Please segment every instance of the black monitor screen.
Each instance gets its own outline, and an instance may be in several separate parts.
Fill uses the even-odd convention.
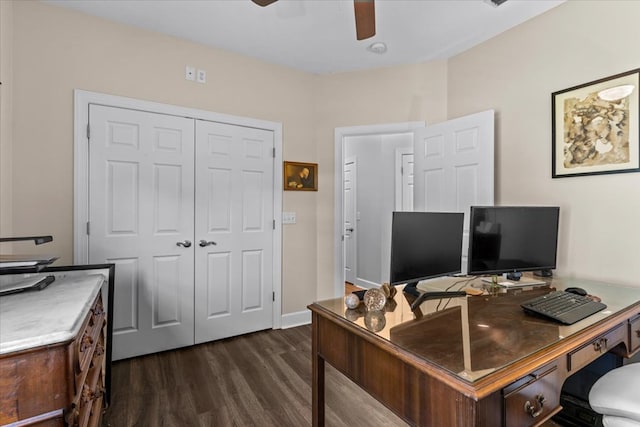
[[[471,210],[468,261],[468,274],[475,275],[554,269],[556,265],[559,213],[559,207],[536,207],[532,206],[510,207],[479,207],[473,206]]]
[[[414,285],[420,280],[457,273],[461,272],[461,259],[464,213],[424,212],[393,212],[392,222],[391,247],[390,284],[395,285],[407,283]]]

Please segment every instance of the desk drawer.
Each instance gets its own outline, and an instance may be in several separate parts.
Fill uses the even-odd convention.
[[[629,353],[635,352],[640,346],[640,315],[636,316],[636,317],[629,320],[629,328],[630,344]]]
[[[513,383],[503,390],[504,400],[505,426],[531,426],[539,424],[561,410],[559,403],[562,381],[556,364],[548,365]]]
[[[594,339],[583,346],[567,355],[567,372],[574,372],[580,369],[596,359],[620,343],[626,341],[626,330],[622,323],[605,334]]]

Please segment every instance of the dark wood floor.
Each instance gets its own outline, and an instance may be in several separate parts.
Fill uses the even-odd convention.
[[[361,290],[363,289],[349,282],[345,282],[345,294],[352,293],[350,292]]]
[[[143,426],[311,426],[311,326],[307,325],[290,329],[264,331],[177,350],[115,362],[113,366],[111,407],[106,411],[105,422],[114,427]],[[406,424],[343,376],[327,364],[326,377],[326,426],[405,426]]]

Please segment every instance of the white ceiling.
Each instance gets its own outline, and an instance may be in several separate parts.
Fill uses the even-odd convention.
[[[282,0],[263,8],[248,0],[45,0],[49,3],[78,10],[93,15],[235,52],[265,61],[319,74],[331,73],[424,62],[431,60],[448,58],[470,48],[560,4],[566,0],[509,0],[496,8],[485,0],[375,0],[377,34],[371,39],[356,41],[353,0]],[[385,42],[389,48],[382,56],[366,49],[372,42]]]

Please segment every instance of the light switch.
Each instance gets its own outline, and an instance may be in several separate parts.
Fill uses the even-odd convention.
[[[282,223],[285,224],[295,224],[296,222],[296,213],[294,212],[282,212]]]

